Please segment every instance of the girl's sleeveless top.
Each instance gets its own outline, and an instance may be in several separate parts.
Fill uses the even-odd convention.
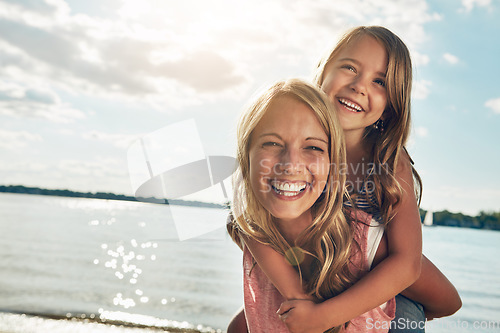
[[[279,318],[276,312],[285,300],[282,296],[255,262],[249,250],[245,247],[243,253],[243,262],[244,310],[248,328],[250,333],[288,333],[286,326]],[[353,319],[343,332],[388,332],[391,320],[394,318],[396,305],[394,297],[387,302]],[[371,215],[359,211],[357,213],[358,221],[363,223],[355,223],[355,239],[359,245],[359,249],[355,250],[352,254],[349,266],[351,270],[359,279],[368,273],[371,264],[368,257],[369,237],[370,225],[373,223]]]
[[[375,172],[374,166],[368,170],[366,178],[361,189],[357,194],[352,201],[345,201],[344,206],[353,208],[354,205],[358,209],[362,210],[368,214],[372,215],[373,219],[380,223],[381,221],[380,205],[377,201],[375,194],[375,187],[374,182],[370,180],[370,176]]]

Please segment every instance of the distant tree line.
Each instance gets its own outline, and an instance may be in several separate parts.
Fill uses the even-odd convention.
[[[77,192],[65,189],[62,190],[58,189],[44,189],[36,187],[28,187],[20,185],[7,185],[9,186],[0,185],[0,192],[9,193],[44,195],[56,196],[73,197],[88,198],[114,200],[135,201],[161,204],[165,204],[214,208],[226,208],[226,205],[196,201],[192,201],[173,199],[143,198],[118,194],[102,192],[90,193],[92,192]]]
[[[444,211],[433,212],[433,225],[446,226],[460,227],[481,229],[500,230],[500,212],[489,212],[481,211],[479,215],[475,216],[471,216],[460,213],[454,213],[444,210]],[[423,222],[423,220],[427,211],[421,209],[420,212],[421,218]]]
[[[154,203],[214,208],[227,208],[228,204],[224,205],[195,201],[191,201],[172,199],[167,200],[155,198],[137,198],[133,196],[129,196],[111,193],[99,192],[95,193],[87,192],[77,192],[64,189],[63,190],[55,189],[44,189],[36,187],[28,187],[20,185],[10,185],[6,186],[0,185],[0,192],[56,196],[90,198],[114,200],[136,201]],[[500,230],[500,212],[487,212],[481,211],[479,215],[475,216],[470,216],[460,213],[453,213],[445,210],[433,213],[433,223],[434,225],[496,230]],[[421,220],[423,220],[427,211],[420,209]]]

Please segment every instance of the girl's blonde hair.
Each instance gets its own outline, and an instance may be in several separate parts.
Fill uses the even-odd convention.
[[[345,148],[342,130],[339,125],[333,106],[326,95],[315,86],[296,79],[291,79],[274,84],[253,102],[240,119],[237,129],[237,156],[238,168],[233,179],[234,191],[232,210],[232,223],[229,223],[228,229],[235,242],[240,242],[239,236],[243,234],[271,247],[288,258],[292,257],[300,263],[296,255],[297,247],[315,258],[312,271],[312,278],[307,281],[306,291],[321,299],[331,298],[339,293],[352,283],[353,279],[348,269],[348,263],[353,240],[353,231],[343,212],[343,199],[346,176],[338,172],[337,167],[345,162]],[[292,98],[308,106],[314,113],[329,138],[330,167],[327,186],[312,208],[313,223],[300,234],[294,244],[289,244],[281,234],[270,213],[260,204],[251,188],[249,172],[249,152],[252,141],[252,133],[273,102],[279,98]]]
[[[388,29],[380,26],[361,26],[351,30],[343,36],[328,56],[321,60],[318,66],[314,80],[320,87],[323,83],[326,69],[331,62],[336,59],[343,49],[363,36],[370,36],[379,42],[385,49],[388,56],[388,66],[386,75],[387,103],[383,118],[384,126],[382,131],[374,126],[367,126],[364,133],[366,147],[371,153],[370,159],[376,167],[377,172],[372,173],[371,178],[375,185],[374,189],[383,221],[389,222],[395,214],[394,207],[400,201],[402,194],[401,186],[394,176],[401,154],[406,154],[403,151],[410,132],[411,112],[412,65],[409,51],[403,41]],[[412,170],[415,186],[415,193],[420,204],[422,183],[418,174],[412,165]]]

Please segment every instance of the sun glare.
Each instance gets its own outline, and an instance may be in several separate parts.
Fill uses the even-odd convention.
[[[123,5],[118,11],[119,15],[124,18],[137,18],[144,15],[149,13],[152,7],[149,1],[145,0],[123,0]]]

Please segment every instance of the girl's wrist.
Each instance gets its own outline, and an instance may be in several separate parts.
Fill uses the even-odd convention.
[[[328,300],[317,304],[317,311],[318,315],[317,317],[320,323],[323,330],[325,331],[329,329],[343,324],[338,316],[339,312],[336,308],[334,304],[334,297]]]

